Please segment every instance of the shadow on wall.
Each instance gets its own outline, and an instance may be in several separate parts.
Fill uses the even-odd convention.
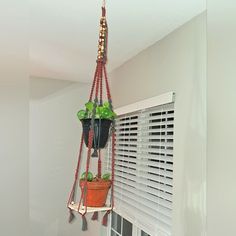
[[[31,100],[36,100],[44,98],[66,88],[72,85],[77,83],[75,82],[62,80],[46,78],[32,77],[30,79],[30,96]]]

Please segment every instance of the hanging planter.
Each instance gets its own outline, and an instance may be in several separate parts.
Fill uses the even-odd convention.
[[[83,128],[84,136],[84,140],[87,147],[88,147],[89,131],[93,126],[94,134],[92,145],[92,149],[101,149],[105,147],[107,143],[109,135],[110,128],[112,123],[116,116],[115,112],[112,110],[112,106],[109,102],[105,102],[102,104],[97,105],[97,104],[90,101],[91,102],[89,102],[85,104],[85,108],[84,110],[80,110],[77,114],[78,119],[81,121]],[[93,122],[93,117],[95,117],[94,121]]]
[[[109,133],[112,122],[111,120],[105,119],[95,119],[94,122],[94,135],[92,147],[94,149],[100,149],[105,148],[106,145],[109,137]],[[87,147],[88,147],[89,132],[91,125],[91,119],[85,119],[81,120],[83,128],[84,136],[84,141]]]
[[[82,217],[82,231],[88,230],[87,229],[86,213],[93,213],[92,220],[98,219],[98,211],[105,211],[102,222],[103,226],[107,226],[107,222],[108,216],[114,207],[114,177],[115,155],[115,121],[116,115],[113,110],[112,101],[108,80],[106,69],[107,55],[107,51],[108,29],[107,25],[105,4],[103,4],[102,11],[102,16],[100,20],[100,26],[98,52],[96,63],[97,64],[90,94],[88,101],[85,105],[85,108],[79,111],[76,115],[82,124],[83,130],[81,137],[77,166],[75,170],[75,177],[69,197],[67,205],[70,214],[69,217],[69,222],[72,222],[75,218],[74,211],[79,213]],[[101,149],[105,148],[109,137],[111,137],[111,179],[109,174],[102,175],[101,172],[102,166]],[[87,149],[86,169],[79,181],[78,177],[83,156],[83,148],[85,142]],[[90,171],[90,161],[91,157],[98,157],[97,164],[97,174],[95,179]],[[81,190],[80,198],[76,200],[76,194],[78,183]],[[110,192],[110,200],[108,205],[105,205],[109,190]],[[103,99],[104,97],[103,91],[106,90],[107,99],[104,103]],[[94,149],[93,155],[92,153],[92,149]]]

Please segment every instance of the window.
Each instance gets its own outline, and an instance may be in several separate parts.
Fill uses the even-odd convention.
[[[111,226],[109,230],[111,236],[151,236],[142,230],[138,229],[137,227],[127,220],[116,213],[114,212],[112,213],[111,222]]]
[[[115,210],[118,214],[112,217],[113,225],[116,218],[118,223],[123,222],[117,229],[114,225],[112,227],[114,235],[126,236],[124,229],[130,230],[129,223],[138,228],[141,236],[164,236],[171,235],[172,213],[173,168],[173,153],[174,131],[174,112],[173,93],[150,99],[127,107],[119,110],[116,122],[115,171]],[[128,223],[124,220],[129,218],[130,222]],[[119,219],[120,215],[125,218]],[[107,149],[111,152],[111,147]],[[131,236],[132,233],[127,235]]]
[[[112,214],[111,225],[111,236],[132,236],[133,228],[132,223],[123,218],[119,215],[113,212]]]

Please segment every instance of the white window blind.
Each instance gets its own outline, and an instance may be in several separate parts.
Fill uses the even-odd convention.
[[[174,103],[169,103],[132,112],[119,115],[116,121],[115,171],[115,207],[117,212],[131,221],[152,236],[171,235],[172,213],[173,166],[173,151],[174,119]],[[107,150],[111,151],[110,146]]]

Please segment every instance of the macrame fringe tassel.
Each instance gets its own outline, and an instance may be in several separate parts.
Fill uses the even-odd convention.
[[[86,218],[83,214],[82,219],[82,231],[87,231],[88,227]]]
[[[92,155],[90,156],[97,158],[98,157],[98,153],[97,149],[94,149],[94,151]]]
[[[107,226],[108,220],[108,216],[110,212],[111,211],[107,211],[103,217],[102,224],[103,226]]]
[[[75,220],[75,216],[73,212],[71,211],[69,211],[69,217],[68,222],[71,223]]]
[[[94,214],[93,214],[91,219],[94,220],[92,221],[98,220],[98,212],[94,212]]]

